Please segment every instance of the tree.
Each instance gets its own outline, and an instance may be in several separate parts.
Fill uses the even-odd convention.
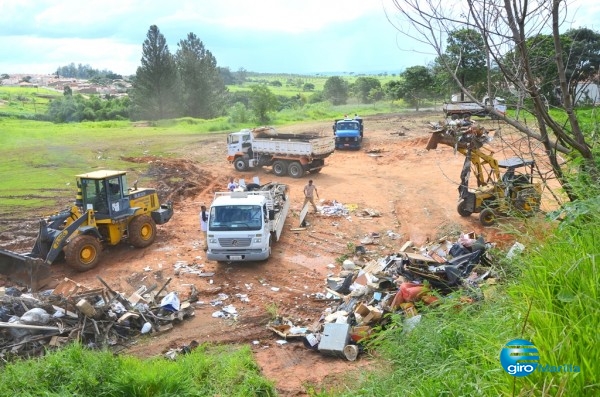
[[[270,120],[268,113],[277,109],[279,103],[275,95],[271,92],[267,86],[263,85],[251,85],[250,102],[250,108],[254,114],[257,121],[261,124],[266,124]]]
[[[327,79],[324,85],[323,95],[325,99],[331,101],[332,104],[335,105],[345,104],[347,102],[348,94],[349,89],[348,84],[345,80],[338,76],[332,76]]]
[[[424,66],[413,66],[406,69],[401,75],[403,78],[399,88],[401,96],[408,102],[414,106],[418,112],[420,105],[424,99],[431,96],[431,88],[434,84],[434,80],[428,68]]]
[[[485,81],[487,70],[485,48],[481,34],[475,30],[471,29],[459,29],[449,33],[447,40],[447,46],[444,54],[440,57],[438,57],[437,62],[445,63],[450,68],[454,70],[462,86],[467,87],[471,87],[478,82]],[[464,93],[461,92],[461,100],[464,100]]]
[[[186,40],[181,40],[178,44],[178,49],[175,56],[175,60],[182,85],[182,102],[184,106],[184,115],[199,118],[212,118],[223,114],[225,86],[221,78],[215,57],[205,47],[201,40],[193,33],[189,33]]]
[[[70,86],[66,85],[65,85],[63,89],[63,94],[65,97],[72,96],[72,90]]]
[[[156,25],[151,25],[148,31],[147,37],[143,44],[141,66],[137,68],[132,90],[132,105],[135,116],[148,119],[161,119],[175,115],[177,92],[177,72],[174,59],[167,46],[165,37],[160,32]]]
[[[361,103],[369,103],[373,101],[373,96],[377,95],[377,91],[381,91],[381,84],[378,78],[371,77],[358,77],[354,83],[353,88],[354,93],[358,98]]]
[[[536,0],[525,0],[517,2],[491,2],[487,0],[466,0],[455,4],[451,7],[439,7],[438,0],[393,0],[403,19],[409,20],[409,25],[395,26],[400,32],[427,45],[435,51],[440,59],[444,54],[444,38],[463,29],[476,30],[483,40],[488,73],[486,84],[488,96],[494,97],[493,90],[501,87],[493,87],[491,67],[492,63],[497,67],[506,83],[506,88],[528,97],[536,122],[534,126],[491,110],[495,117],[502,119],[525,135],[531,142],[529,147],[535,147],[535,141],[539,142],[543,147],[554,174],[571,200],[578,198],[578,193],[565,175],[557,153],[567,154],[576,161],[572,164],[581,164],[578,175],[589,179],[587,191],[580,194],[596,195],[600,190],[600,173],[588,140],[581,128],[575,112],[565,62],[561,56],[554,57],[562,99],[561,106],[567,121],[561,122],[552,117],[547,108],[536,77],[538,71],[531,61],[531,38],[550,30],[554,51],[548,55],[549,60],[555,54],[563,54],[565,50],[561,41],[560,22],[565,20],[567,8],[565,0],[540,1]],[[484,106],[461,77],[460,69],[445,61],[444,66],[462,92],[472,100]],[[532,157],[536,154],[532,153],[518,153],[524,157]]]
[[[305,83],[302,88],[303,88],[303,91],[314,91],[315,87],[316,86],[312,83]]]
[[[386,97],[392,101],[397,100],[402,98],[402,81],[396,80],[390,80],[384,84],[383,89]]]
[[[564,36],[569,39],[571,44],[567,52],[568,56],[565,71],[571,96],[575,101],[582,96],[592,82],[598,84],[600,63],[600,34],[589,29],[585,28],[568,30]]]

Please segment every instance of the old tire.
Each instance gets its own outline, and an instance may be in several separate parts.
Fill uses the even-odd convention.
[[[287,173],[288,169],[287,164],[285,161],[277,160],[272,164],[273,173],[278,176],[285,176]]]
[[[467,202],[463,199],[459,201],[457,208],[457,212],[458,212],[460,216],[465,217],[469,217],[472,213],[473,212],[465,208],[466,203]]]
[[[288,173],[291,177],[296,178],[300,178],[304,175],[305,171],[300,162],[295,161],[291,163],[290,162],[288,169]]]
[[[481,211],[481,212],[479,216],[480,223],[484,226],[491,226],[495,223],[496,219],[496,215],[494,211],[490,208],[486,208]]]
[[[237,171],[242,172],[247,170],[248,168],[248,162],[246,158],[242,157],[239,157],[234,160],[234,167]]]
[[[137,248],[143,248],[149,246],[155,241],[156,235],[156,225],[153,219],[148,215],[140,215],[131,220],[128,226],[128,239],[130,244]]]
[[[90,235],[79,235],[72,239],[67,245],[65,249],[65,254],[66,264],[76,270],[82,272],[92,269],[99,263],[102,246],[98,238]]]

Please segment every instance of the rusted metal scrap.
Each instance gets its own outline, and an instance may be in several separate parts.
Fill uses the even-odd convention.
[[[193,307],[188,300],[180,302],[174,292],[167,293],[163,287],[160,294],[152,292],[157,286],[135,292],[128,298],[111,288],[104,280],[100,279],[105,288],[91,289],[66,278],[55,289],[33,294],[23,292],[15,287],[0,287],[0,358],[6,360],[12,357],[33,357],[42,355],[48,347],[59,347],[67,343],[77,341],[90,348],[107,348],[117,352],[125,348],[140,335],[168,331],[173,325],[194,315]],[[177,308],[172,304],[164,305],[162,301],[166,295],[176,296]]]

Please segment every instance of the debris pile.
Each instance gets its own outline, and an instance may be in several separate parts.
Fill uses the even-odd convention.
[[[173,324],[195,315],[191,305],[197,298],[197,294],[192,287],[192,292],[187,300],[181,302],[176,292],[167,292],[166,288],[171,279],[167,280],[159,290],[156,284],[148,288],[142,287],[128,297],[115,291],[98,277],[104,288],[90,289],[66,278],[54,289],[35,294],[25,293],[14,287],[0,287],[0,356],[4,359],[17,356],[30,357],[42,355],[47,347],[59,347],[70,342],[77,341],[90,348],[108,348],[115,352],[123,349],[137,336],[144,334],[154,334],[172,330]]]
[[[436,149],[439,142],[449,146],[453,146],[456,148],[465,148],[469,147],[473,149],[480,148],[487,143],[491,142],[492,138],[491,132],[495,132],[495,130],[488,130],[481,126],[477,125],[474,121],[466,120],[453,120],[445,122],[428,123],[433,133],[426,147],[427,150]]]
[[[312,330],[294,325],[291,321],[279,318],[269,323],[268,328],[283,338],[302,338],[305,346],[323,353],[353,360],[363,351],[362,340],[370,335],[374,326],[383,324],[386,313],[399,313],[405,317],[405,329],[409,330],[417,324],[420,319],[417,302],[426,305],[434,304],[450,292],[463,288],[470,292],[466,300],[470,302],[483,298],[478,285],[484,282],[494,282],[490,279],[492,263],[487,253],[490,244],[473,233],[462,234],[455,242],[444,238],[415,250],[410,241],[405,243],[399,252],[375,259],[364,261],[363,251],[357,250],[355,260],[344,260],[339,275],[327,277],[326,292],[315,298],[332,303],[323,314]]]

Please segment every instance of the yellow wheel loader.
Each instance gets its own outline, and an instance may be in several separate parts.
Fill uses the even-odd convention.
[[[505,159],[499,161],[495,159],[494,152],[483,146],[490,140],[489,132],[483,128],[472,125],[461,127],[432,125],[434,130],[427,146],[428,150],[436,148],[439,143],[454,147],[459,152],[465,156],[465,160],[461,174],[461,182],[458,188],[459,196],[457,211],[462,217],[468,217],[474,213],[478,213],[480,222],[485,226],[490,226],[494,224],[498,215],[521,215],[528,216],[539,211],[541,199],[541,183],[534,181],[535,161],[516,157]],[[469,188],[469,177],[472,169],[477,181],[477,188]]]
[[[103,246],[112,246],[124,241],[138,248],[148,247],[156,240],[156,225],[168,222],[173,214],[172,203],[161,204],[155,189],[148,188],[128,187],[125,171],[100,170],[76,176],[78,191],[74,206],[41,219],[39,223],[39,232],[31,253],[20,254],[0,249],[0,272],[13,281],[26,285],[36,291],[50,274],[49,268],[63,253],[67,264],[79,271],[86,271],[93,268],[99,263]]]

